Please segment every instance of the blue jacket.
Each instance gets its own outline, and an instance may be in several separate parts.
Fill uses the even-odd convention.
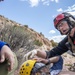
[[[0,41],[0,51],[4,45],[7,45],[9,48],[9,46],[6,42]]]

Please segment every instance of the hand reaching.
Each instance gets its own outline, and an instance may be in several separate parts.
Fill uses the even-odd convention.
[[[46,64],[48,63],[48,59],[40,58],[41,57],[37,57],[35,58],[34,56],[33,60],[37,60],[35,61],[40,62]]]
[[[12,70],[15,62],[14,57],[14,55],[10,48],[8,46],[4,45],[1,50],[1,54],[0,52],[1,56],[0,63],[2,63],[6,60],[4,59],[7,59],[9,64],[10,64],[8,68],[9,71]]]

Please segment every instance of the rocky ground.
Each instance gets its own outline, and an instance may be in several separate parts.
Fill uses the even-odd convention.
[[[75,75],[75,66],[74,68],[75,64],[74,65],[75,61],[75,57],[72,56],[66,53],[63,55],[62,56],[64,60],[63,70],[62,71],[59,75]]]
[[[75,72],[68,71],[64,71],[64,70],[58,75],[75,75]]]
[[[71,71],[68,70],[64,67],[62,71],[59,75],[75,75],[75,72]]]
[[[74,65],[75,61],[75,57],[72,56],[66,53],[62,55],[64,61],[63,68],[63,69],[59,75],[75,75],[75,66],[74,68],[75,64]],[[18,71],[16,71],[14,75],[18,75]]]

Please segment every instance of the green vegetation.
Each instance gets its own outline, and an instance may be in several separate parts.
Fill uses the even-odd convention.
[[[31,33],[26,30],[23,26],[13,26],[9,25],[11,26],[6,25],[0,32],[1,38],[0,36],[0,40],[2,40],[8,42],[13,50],[16,49],[23,48],[21,47],[27,46],[28,50],[30,47],[32,50],[33,45],[33,41],[31,41],[29,40],[33,38],[32,37]]]
[[[59,43],[52,41],[54,40],[49,41],[51,42],[53,47],[57,46],[58,44]]]
[[[24,27],[28,28],[28,25],[24,25]]]
[[[45,35],[41,32],[39,33],[43,36]]]
[[[72,64],[65,64],[65,66],[72,66]]]
[[[38,40],[34,40],[34,44],[38,46],[42,46],[43,44]]]

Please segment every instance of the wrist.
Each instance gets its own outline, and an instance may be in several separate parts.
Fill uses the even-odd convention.
[[[48,62],[45,64],[48,65],[50,64],[50,60],[48,58]]]

